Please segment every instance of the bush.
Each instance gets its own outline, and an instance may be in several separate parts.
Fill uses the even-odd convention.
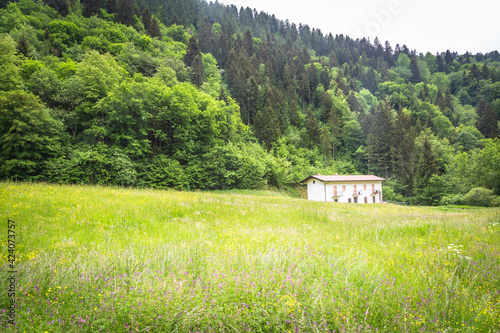
[[[135,186],[137,183],[137,170],[128,156],[120,151],[114,150],[102,144],[93,147],[89,146],[85,146],[71,151],[69,156],[54,158],[47,161],[44,165],[44,178],[49,181],[58,183],[81,184],[115,185],[124,186]]]
[[[481,187],[471,189],[468,193],[463,196],[462,203],[466,205],[474,206],[489,207],[496,207],[500,206],[500,198],[494,195],[492,190]]]
[[[194,186],[203,189],[231,189],[235,188],[244,189],[255,189],[262,188],[265,184],[264,180],[265,168],[259,156],[255,156],[254,152],[229,143],[227,146],[215,146],[198,161],[189,168],[192,176]]]
[[[145,185],[154,188],[164,188],[187,189],[189,188],[188,178],[179,162],[175,159],[171,159],[164,155],[157,155],[152,160],[145,168],[144,181]]]
[[[382,187],[383,199],[386,201],[400,202],[404,202],[405,200],[405,198],[403,196],[403,195],[396,193],[392,187],[390,186],[384,186]]]

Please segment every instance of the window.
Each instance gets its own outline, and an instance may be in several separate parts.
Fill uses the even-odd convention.
[[[333,199],[335,200],[333,201],[338,203],[338,199]]]
[[[367,203],[367,197],[364,197],[364,203]]]
[[[377,202],[376,201],[376,199],[374,195],[373,197],[373,203]]]
[[[312,183],[315,184],[315,183],[314,179]]]
[[[344,185],[342,187],[344,192],[345,190],[346,192],[346,186]]]
[[[350,197],[349,199],[348,197],[348,203],[351,203],[352,202]]]
[[[337,186],[334,186],[334,196],[337,196]]]
[[[368,185],[363,185],[363,190],[365,190],[366,192],[367,186]]]
[[[354,203],[358,203],[358,197],[354,197]]]

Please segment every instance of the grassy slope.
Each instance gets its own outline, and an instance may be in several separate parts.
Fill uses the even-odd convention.
[[[27,332],[56,331],[143,331],[149,327],[150,331],[297,331],[409,331],[486,332],[500,330],[500,241],[500,209],[454,209],[405,207],[389,205],[349,205],[320,203],[273,194],[182,192],[36,184],[0,183],[0,199],[1,239],[7,239],[6,219],[10,218],[18,223],[16,243],[16,267],[18,271],[18,328]],[[7,269],[6,244],[3,240],[0,280],[4,282]],[[0,296],[0,316],[8,298],[4,291]],[[8,326],[3,315],[1,327]]]

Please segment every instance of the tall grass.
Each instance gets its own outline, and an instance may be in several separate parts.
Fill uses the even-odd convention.
[[[2,248],[1,281],[5,281],[8,269],[6,258],[7,219],[15,220],[18,225],[16,242],[17,296],[17,326],[8,325],[5,309],[9,300],[5,291],[0,294],[0,326],[7,331],[46,332],[241,332],[245,331],[268,332],[418,332],[497,332],[500,328],[500,209],[424,208],[383,205],[326,204],[259,192],[211,193],[14,183],[0,183],[0,208]]]

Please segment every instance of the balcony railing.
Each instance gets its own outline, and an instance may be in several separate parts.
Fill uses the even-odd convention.
[[[363,191],[362,190],[358,190],[353,192],[353,196],[358,196],[363,195]]]
[[[380,192],[380,190],[376,190],[372,191],[371,195],[378,195]]]
[[[343,191],[336,191],[338,192],[334,192],[332,195],[332,197],[336,198],[337,197],[342,197],[344,195]]]

